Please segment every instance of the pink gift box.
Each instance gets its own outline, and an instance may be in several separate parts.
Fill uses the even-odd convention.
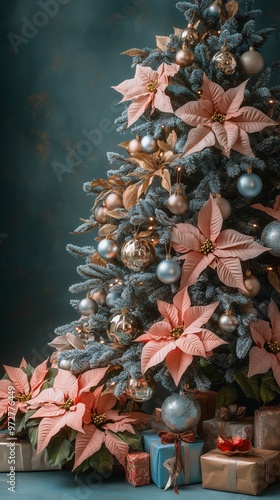
[[[150,484],[150,458],[149,453],[145,452],[136,452],[127,454],[126,467],[126,481],[135,487]]]

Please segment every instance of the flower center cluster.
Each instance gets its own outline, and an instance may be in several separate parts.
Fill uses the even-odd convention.
[[[106,413],[100,414],[102,415],[97,415],[95,412],[92,416],[92,420],[93,424],[97,426],[98,427],[102,425],[106,420]]]
[[[214,113],[211,118],[213,121],[218,122],[222,124],[224,123],[226,117],[227,116],[223,114],[218,112],[214,112]]]
[[[177,327],[172,329],[170,332],[172,337],[176,339],[178,339],[180,337],[184,330],[184,328],[181,324],[181,326],[177,326]]]
[[[24,393],[20,393],[16,395],[15,395],[14,399],[17,401],[21,402],[25,402],[31,399],[31,395],[30,393],[26,394]]]
[[[268,342],[265,345],[266,350],[271,353],[276,354],[280,353],[280,342],[272,341]]]
[[[70,410],[71,406],[73,406],[74,401],[70,398],[67,398],[65,402],[61,405],[60,404],[60,408],[64,409],[68,411]]]
[[[156,93],[157,91],[157,89],[158,81],[156,80],[152,81],[150,81],[146,86],[147,89],[151,92]]]
[[[200,252],[204,254],[205,255],[209,254],[214,252],[214,247],[212,241],[208,239],[206,239],[201,246]]]

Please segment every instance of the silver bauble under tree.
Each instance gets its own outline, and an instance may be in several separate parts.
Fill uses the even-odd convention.
[[[118,255],[119,251],[119,246],[117,242],[115,240],[104,238],[99,243],[97,249],[99,256],[106,260],[110,260],[115,258]]]
[[[155,257],[155,251],[153,246],[150,242],[143,238],[134,238],[124,243],[121,250],[121,259],[125,266],[130,269],[134,271],[142,271],[154,261]]]
[[[238,321],[236,316],[229,311],[227,311],[219,317],[219,325],[222,330],[228,333],[229,333],[233,332],[236,328],[238,324]]]
[[[110,309],[114,307],[115,305],[116,300],[121,297],[121,291],[119,290],[110,290],[108,294],[107,295],[106,300],[106,304]]]
[[[263,245],[270,248],[269,253],[270,253],[275,256],[280,257],[280,221],[276,220],[267,225],[262,232],[261,236],[261,240]]]
[[[127,384],[126,391],[125,391],[128,398],[136,402],[140,402],[141,403],[146,401],[152,398],[156,391],[156,384],[153,378],[149,376],[144,376],[139,378],[129,378]]]
[[[261,178],[256,174],[251,172],[247,172],[247,173],[242,174],[237,181],[237,188],[240,194],[245,197],[252,198],[257,196],[262,190],[262,186],[263,186]]]
[[[90,298],[85,298],[81,300],[78,307],[80,313],[84,316],[88,316],[92,314],[96,314],[96,313],[98,310],[98,305],[96,301],[94,299]]]
[[[171,213],[175,215],[182,215],[186,213],[189,207],[189,205],[188,198],[183,194],[179,192],[178,193],[174,193],[170,195],[167,202],[167,206]]]
[[[70,359],[62,359],[64,358],[60,359],[58,364],[59,368],[67,371],[70,371],[72,364],[72,360]]]
[[[145,135],[141,140],[141,147],[143,151],[149,154],[155,153],[159,148],[157,142],[157,140],[151,135]]]
[[[123,208],[123,201],[122,196],[117,193],[113,192],[106,197],[106,198],[104,202],[105,203],[105,207],[109,210],[113,210],[117,208]]]
[[[264,68],[265,63],[262,55],[252,47],[251,46],[249,50],[244,53],[243,53],[239,60],[241,68],[244,73],[248,75],[255,75],[261,72]]]
[[[199,404],[197,400],[193,397],[189,395],[183,394],[173,394],[166,399],[163,403],[161,410],[161,416],[163,421],[172,432],[176,433],[180,433],[193,428],[198,422],[200,418],[201,414],[201,409]]]
[[[223,218],[223,220],[225,220],[230,216],[231,212],[231,206],[229,202],[224,198],[220,196],[218,196],[213,198],[214,202],[216,203],[220,210]]]
[[[107,323],[106,332],[109,339],[112,343],[126,346],[131,344],[134,339],[141,334],[141,327],[140,320],[135,316],[131,313],[125,310],[115,313],[108,319]]]
[[[167,284],[171,284],[179,280],[181,275],[181,267],[178,261],[170,259],[166,259],[159,263],[157,267],[156,273],[157,277],[162,283]]]

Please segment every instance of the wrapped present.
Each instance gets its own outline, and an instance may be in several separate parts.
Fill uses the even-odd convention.
[[[150,430],[142,433],[144,446],[144,450],[150,453],[150,458],[151,480],[160,488],[165,489],[173,484],[171,472],[175,459],[175,449],[174,444],[162,444],[161,440],[156,432]],[[182,455],[184,467],[184,472],[181,472],[176,478],[176,484],[181,485],[192,484],[201,482],[201,474],[200,459],[203,449],[203,441],[198,439],[194,442],[181,444]]]
[[[233,437],[239,436],[245,439],[249,439],[252,443],[253,439],[254,429],[254,421],[253,417],[245,417],[240,420],[226,421],[219,419],[219,413],[216,414],[218,415],[214,418],[203,422],[203,430],[204,448],[204,452],[210,451],[216,448],[216,440],[219,435],[230,435]]]
[[[126,463],[126,467],[125,478],[127,482],[136,487],[145,485],[150,484],[150,457],[149,453],[145,452],[134,452],[127,455]]]
[[[280,480],[280,452],[273,450],[253,449],[253,451],[246,455],[240,455],[240,454],[229,456],[216,449],[201,456],[202,482],[202,487],[208,489],[255,495],[261,493],[267,486]]]
[[[10,472],[12,467],[14,467],[15,472],[26,471],[36,471],[59,470],[59,468],[51,466],[48,461],[47,451],[43,450],[39,455],[36,451],[26,439],[15,437],[11,438],[8,434],[0,433],[0,472]]]
[[[280,406],[264,406],[255,411],[254,436],[254,446],[258,448],[268,449],[273,450],[280,450]]]
[[[200,406],[201,410],[201,415],[196,427],[196,432],[201,438],[203,434],[203,421],[214,418],[216,413],[216,408],[217,392],[208,390],[203,392],[196,389],[186,389],[185,392],[190,395],[194,397],[198,402]]]

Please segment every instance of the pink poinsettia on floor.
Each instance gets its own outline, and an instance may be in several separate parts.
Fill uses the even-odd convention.
[[[202,326],[209,320],[219,303],[218,302],[205,306],[191,306],[187,288],[184,288],[175,295],[172,304],[161,301],[157,301],[159,311],[165,319],[155,323],[151,327],[146,333],[138,337],[135,341],[147,342],[142,351],[141,359],[142,371],[144,373],[150,368],[160,363],[165,359],[167,367],[176,385],[178,385],[183,374],[193,360],[193,356],[210,357],[214,348],[226,342],[210,331]]]
[[[216,270],[219,278],[224,284],[230,287],[237,287],[242,290],[246,290],[243,282],[243,274],[240,262],[246,260],[256,257],[269,249],[255,242],[253,237],[242,234],[232,229],[222,230],[223,218],[220,210],[214,201],[211,194],[209,199],[201,209],[198,214],[198,226],[197,228],[190,224],[186,223],[181,223],[176,225],[172,232],[172,245],[175,250],[182,254],[179,258],[185,260],[182,268],[181,283],[181,287],[193,285],[199,276],[204,270],[208,266]]]
[[[274,126],[278,124],[261,111],[253,107],[249,106],[240,107],[244,99],[244,92],[247,80],[237,87],[229,89],[226,92],[219,84],[212,82],[204,73],[202,88],[202,97],[197,101],[190,101],[178,109],[175,114],[189,125],[196,127],[189,131],[187,140],[184,151],[184,155],[200,151],[205,148],[213,146],[220,148],[225,156],[229,157],[231,149],[248,156],[255,156],[251,148],[249,140],[248,133],[252,133],[257,132],[268,126]]]
[[[274,377],[278,385],[280,386],[280,313],[278,308],[274,301],[271,299],[268,309],[269,322],[259,319],[250,325],[251,333],[253,339],[257,346],[253,346],[249,352],[249,367],[248,376],[250,377],[256,374],[261,374],[265,373],[270,369],[272,369]]]
[[[114,408],[117,402],[117,400],[113,393],[109,392],[101,394],[102,388],[98,388],[95,392],[88,395],[88,402],[84,418],[84,424],[82,432],[78,432],[76,437],[74,470],[88,458],[100,450],[103,444],[117,459],[124,468],[126,457],[129,452],[129,446],[116,433],[128,431],[129,433],[136,434],[132,425],[150,418],[150,416],[141,412],[121,413]]]
[[[280,195],[277,195],[273,208],[269,207],[266,207],[259,203],[251,205],[253,209],[254,208],[260,210],[266,213],[274,218],[278,220],[280,220]]]
[[[169,83],[169,77],[177,73],[180,68],[180,66],[173,63],[169,65],[163,62],[156,71],[149,67],[138,65],[136,67],[135,78],[126,80],[117,86],[112,87],[124,96],[120,102],[123,102],[133,100],[128,109],[128,127],[135,123],[148,107],[151,105],[151,114],[157,107],[160,111],[173,113],[173,109],[171,105],[170,97],[166,95],[165,90]]]
[[[45,380],[48,371],[47,364],[47,360],[43,362],[35,368],[29,380],[27,375],[24,370],[28,365],[23,357],[19,367],[3,366],[9,378],[0,380],[0,418],[7,413],[9,404],[11,407],[11,400],[14,402],[13,407],[13,414],[15,414],[19,411],[26,414],[27,408],[27,402],[38,395]],[[13,388],[12,393],[9,387]]]
[[[29,418],[42,418],[38,427],[38,442],[37,451],[38,453],[45,449],[49,443],[51,438],[57,434],[65,426],[69,427],[83,434],[83,418],[86,410],[87,398],[87,394],[91,387],[97,386],[100,381],[104,376],[108,368],[97,369],[89,370],[78,377],[67,371],[59,369],[54,381],[52,388],[45,389],[35,398],[29,401],[29,409],[34,409],[38,410]]]

